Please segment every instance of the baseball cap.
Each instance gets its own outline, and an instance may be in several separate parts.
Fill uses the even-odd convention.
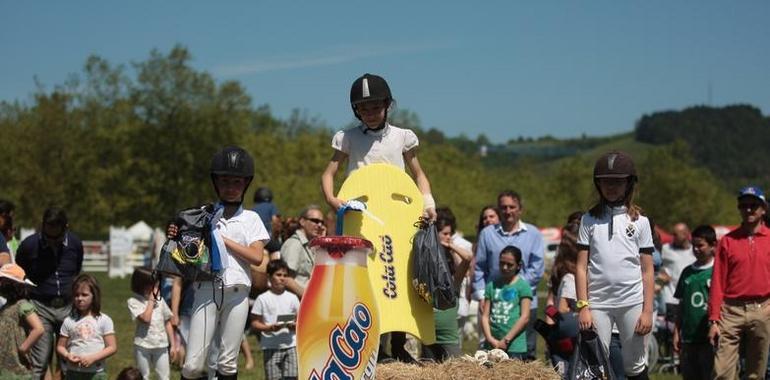
[[[33,282],[26,278],[26,273],[19,265],[15,264],[8,263],[0,267],[0,277],[5,277],[17,282],[33,286],[37,286]]]
[[[743,188],[739,191],[738,198],[740,198],[746,196],[752,196],[759,199],[763,202],[766,203],[766,198],[764,193],[759,187],[755,186],[748,186]]]

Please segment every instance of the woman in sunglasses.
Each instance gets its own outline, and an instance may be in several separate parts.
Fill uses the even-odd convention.
[[[287,281],[286,285],[287,289],[301,298],[303,294],[313,268],[314,262],[314,256],[311,252],[308,246],[309,241],[317,237],[326,235],[326,227],[324,223],[324,216],[322,211],[318,205],[310,205],[303,210],[300,215],[299,222],[300,227],[285,241],[281,248],[281,257],[288,265],[290,272],[290,277]]]

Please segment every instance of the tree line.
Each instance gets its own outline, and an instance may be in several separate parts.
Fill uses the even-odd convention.
[[[323,203],[319,188],[320,174],[331,156],[330,139],[335,130],[297,110],[286,120],[273,116],[268,105],[258,106],[238,81],[218,81],[209,73],[192,68],[192,54],[181,45],[166,52],[152,51],[144,61],[118,66],[96,55],[87,58],[82,71],[51,90],[37,89],[27,101],[0,102],[0,128],[4,142],[0,158],[5,164],[0,180],[0,196],[17,204],[17,226],[36,227],[45,208],[55,204],[68,210],[72,228],[86,238],[105,238],[109,225],[129,225],[141,219],[160,227],[179,210],[216,199],[209,176],[209,157],[224,145],[237,144],[247,149],[256,159],[256,175],[246,198],[248,206],[256,186],[269,185],[283,214],[291,216],[310,203]],[[540,226],[560,226],[571,211],[587,209],[596,199],[591,176],[594,156],[576,155],[545,163],[535,160],[518,160],[502,165],[481,157],[472,143],[488,143],[487,139],[447,138],[437,128],[423,129],[416,113],[405,110],[393,114],[393,124],[415,129],[421,139],[419,158],[430,179],[438,205],[449,205],[458,217],[460,230],[473,237],[480,207],[494,203],[498,191],[512,189],[522,193],[526,220]],[[666,227],[680,220],[690,223],[736,223],[732,193],[709,170],[699,165],[701,151],[682,141],[673,144],[649,146],[637,159],[641,181],[638,201],[658,223]],[[347,99],[340,99],[343,108]]]

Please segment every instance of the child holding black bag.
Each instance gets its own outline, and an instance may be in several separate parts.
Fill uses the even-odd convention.
[[[581,330],[596,329],[605,352],[609,351],[612,326],[616,324],[620,334],[625,375],[630,379],[648,379],[646,364],[647,358],[647,337],[652,327],[653,297],[653,262],[652,255],[654,248],[649,220],[641,214],[640,208],[632,203],[637,176],[633,160],[626,153],[615,151],[603,155],[596,163],[593,177],[600,200],[590,211],[581,218],[578,241],[578,254],[576,274],[577,305]]]

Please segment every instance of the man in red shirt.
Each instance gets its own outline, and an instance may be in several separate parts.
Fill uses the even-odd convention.
[[[710,328],[709,339],[716,348],[714,367],[714,379],[737,379],[738,348],[743,337],[746,348],[746,374],[748,379],[760,379],[764,378],[770,341],[770,229],[762,222],[767,210],[767,203],[763,192],[757,187],[746,187],[740,191],[738,198],[738,207],[742,220],[741,226],[725,235],[719,243],[715,259],[708,306]]]

